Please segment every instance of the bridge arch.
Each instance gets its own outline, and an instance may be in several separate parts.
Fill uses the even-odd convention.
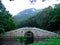
[[[26,39],[25,44],[30,44],[34,42],[34,35],[32,31],[29,31],[25,32],[24,36],[30,37],[28,39],[27,37],[27,41]]]

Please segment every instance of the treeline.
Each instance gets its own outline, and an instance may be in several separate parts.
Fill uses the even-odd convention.
[[[59,31],[60,29],[60,4],[57,4],[53,7],[50,6],[42,10],[41,12],[37,13],[38,14],[25,20],[19,21],[21,22],[16,23],[18,27],[18,28],[25,27],[37,27],[38,28],[47,30],[52,31]]]

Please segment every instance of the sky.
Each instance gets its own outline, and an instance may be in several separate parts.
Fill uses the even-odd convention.
[[[50,1],[46,0],[45,2],[40,1],[42,0],[37,0],[36,3],[32,4],[28,1],[30,0],[15,0],[10,2],[9,0],[2,0],[2,2],[8,11],[14,16],[18,13],[26,9],[32,8],[41,9],[45,8],[49,6],[52,6],[52,4],[56,4],[60,3],[60,0],[59,1],[53,0],[48,0]]]

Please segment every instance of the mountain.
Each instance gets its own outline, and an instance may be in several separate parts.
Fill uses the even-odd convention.
[[[41,9],[29,8],[31,9],[22,10],[24,11],[20,12],[16,15],[14,17],[15,20],[20,21],[28,18],[35,15],[40,11],[41,11]]]

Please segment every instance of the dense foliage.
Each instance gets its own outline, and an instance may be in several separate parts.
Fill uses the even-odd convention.
[[[49,18],[48,25],[49,23],[48,30],[57,31],[55,30],[60,30],[60,4],[56,4],[54,8],[50,11],[49,16]]]
[[[3,4],[0,2],[0,6],[1,8],[0,8],[1,12],[0,12],[0,35],[1,33],[5,33],[6,31],[9,31],[15,29],[17,27],[15,25],[14,19],[12,18],[12,15],[9,13],[9,11],[6,11],[5,7],[3,6]],[[2,8],[3,7],[3,8]],[[3,10],[2,10],[3,9]]]

